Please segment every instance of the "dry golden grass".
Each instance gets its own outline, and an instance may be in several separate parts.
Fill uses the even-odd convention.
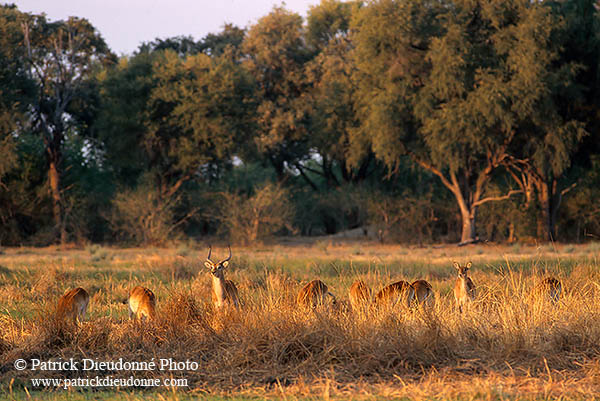
[[[416,249],[355,243],[350,245],[322,244],[235,249],[228,277],[238,284],[242,306],[216,315],[211,303],[210,277],[202,267],[205,249],[107,250],[99,261],[86,250],[6,249],[0,259],[0,382],[25,387],[36,372],[15,370],[12,365],[16,358],[60,358],[143,361],[153,358],[172,358],[177,361],[193,360],[199,363],[198,371],[170,372],[135,372],[136,377],[187,377],[192,394],[283,397],[333,397],[367,399],[376,397],[437,398],[544,399],[548,398],[587,399],[600,392],[600,277],[597,246],[539,247],[452,247]],[[375,291],[398,278],[410,281],[423,278],[433,285],[436,305],[428,309],[370,309],[364,313],[352,314],[347,301],[348,287],[359,278]],[[65,289],[81,285],[91,294],[87,321],[79,325],[47,318]],[[336,309],[298,310],[295,300],[298,290],[312,278],[321,278],[341,302]],[[473,261],[471,275],[477,287],[477,298],[462,316],[455,309],[451,290],[456,274],[451,261]],[[149,322],[128,321],[125,301],[128,291],[138,284],[152,289],[157,297],[157,319]],[[563,282],[564,295],[556,305],[534,295],[533,287],[549,274]],[[65,372],[48,372],[43,377],[65,377]],[[128,377],[132,372],[110,372],[114,376]]]

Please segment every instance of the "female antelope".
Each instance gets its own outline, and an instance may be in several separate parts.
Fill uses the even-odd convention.
[[[328,291],[328,288],[326,284],[319,280],[313,280],[305,285],[298,294],[297,299],[297,303],[300,307],[304,307],[313,309],[317,307],[325,304],[327,297],[331,297],[334,304],[336,303],[336,298],[332,293]]]
[[[371,301],[372,295],[371,291],[368,287],[362,280],[358,280],[352,284],[349,290],[349,297],[351,306],[353,311],[356,312],[365,308]]]
[[[405,298],[405,305],[408,307],[414,298],[414,289],[411,284],[402,280],[388,285],[380,290],[376,295],[376,303],[382,305],[389,305],[394,306],[404,298]]]
[[[128,302],[129,310],[129,319],[135,314],[136,319],[155,319],[155,309],[156,299],[154,293],[149,289],[141,286],[137,286],[130,291]]]
[[[210,271],[212,278],[212,300],[215,308],[219,309],[226,305],[232,305],[237,308],[239,303],[238,292],[236,285],[232,281],[224,279],[224,269],[228,267],[232,254],[230,246],[229,249],[229,257],[219,262],[214,262],[210,260],[211,252],[211,248],[209,245],[209,251],[205,265]]]
[[[414,298],[418,305],[423,305],[430,306],[433,304],[434,300],[433,292],[431,284],[424,280],[415,280],[411,285],[413,289],[414,293]]]
[[[475,286],[472,280],[468,276],[468,272],[473,263],[469,262],[464,266],[460,266],[459,262],[454,262],[454,266],[458,272],[458,277],[455,283],[454,290],[454,295],[456,304],[462,314],[463,308],[466,304],[474,299],[476,294]]]
[[[59,300],[57,308],[57,315],[59,319],[70,318],[75,322],[80,322],[84,320],[89,300],[89,295],[83,288],[80,287],[72,289],[65,293]]]
[[[559,301],[562,291],[562,285],[560,281],[553,277],[547,277],[538,284],[535,289],[535,294],[539,295],[553,303],[555,303]]]

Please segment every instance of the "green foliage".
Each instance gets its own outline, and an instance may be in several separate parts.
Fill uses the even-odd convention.
[[[293,201],[295,212],[294,226],[298,228],[303,235],[323,235],[334,234],[346,230],[361,227],[366,223],[367,219],[366,199],[367,189],[349,184],[325,191],[315,192],[307,188],[298,188],[293,191]]]
[[[0,243],[7,245],[36,244],[48,244],[49,240],[40,235],[51,221],[51,209],[47,195],[48,189],[45,172],[44,148],[38,137],[27,133],[22,133],[16,141],[15,154],[17,161],[15,165],[5,176],[3,184],[0,189]]]
[[[202,41],[201,46],[202,52],[211,56],[220,56],[229,51],[231,51],[236,55],[241,52],[241,48],[245,34],[245,30],[230,24],[225,24],[222,31],[216,34],[208,34]]]
[[[233,152],[241,144],[247,141],[247,135],[253,131],[248,129],[254,105],[251,97],[253,93],[253,83],[249,77],[232,58],[229,51],[215,59],[203,54],[191,56],[183,60],[171,52],[166,52],[154,63],[153,74],[156,80],[156,85],[150,96],[148,133],[144,143],[150,152],[165,159],[157,161],[160,169],[167,175],[190,177],[203,165],[220,163],[231,158]]]
[[[596,240],[600,237],[600,209],[597,200],[600,195],[600,159],[597,155],[592,158],[591,168],[581,171],[577,171],[577,174],[580,178],[576,186],[569,194],[565,196],[564,207],[561,211],[561,229],[559,232],[566,238],[582,241],[591,239]]]
[[[310,59],[311,53],[304,42],[304,29],[301,16],[276,6],[271,13],[259,20],[257,24],[250,28],[243,44],[243,50],[248,56],[245,66],[257,82],[256,97],[258,101],[257,118],[258,132],[255,140],[265,159],[271,162],[276,170],[279,180],[283,178],[285,162],[294,161],[304,158],[309,152],[305,145],[307,108],[304,96],[309,85],[304,75],[304,64]]]
[[[368,175],[368,170],[373,165],[371,152],[365,151],[363,157],[355,161],[355,169],[347,162],[351,134],[359,125],[353,106],[356,89],[356,84],[353,80],[356,68],[352,55],[352,43],[349,36],[349,28],[352,12],[358,9],[358,3],[344,3],[332,0],[311,8],[307,20],[307,39],[319,52],[314,59],[306,64],[306,77],[313,85],[309,92],[309,128],[311,133],[308,139],[310,147],[318,152],[321,160],[316,169],[310,169],[305,162],[295,164],[307,180],[306,169],[323,176],[327,187],[339,186],[341,178],[345,182],[355,182],[364,181]],[[307,162],[314,163],[314,158]]]
[[[142,44],[138,49],[138,53],[149,53],[168,50],[173,51],[181,57],[183,57],[189,54],[198,54],[202,49],[202,44],[195,42],[191,36],[178,36],[164,39],[158,38],[151,42]]]
[[[342,36],[346,36],[349,30],[353,8],[360,7],[360,2],[354,1],[343,2],[339,0],[324,0],[316,5],[310,6],[307,18],[307,25],[306,38],[308,43],[316,48],[323,48],[336,39]]]
[[[306,20],[280,6],[246,29],[228,25],[198,41],[184,35],[143,43],[135,54],[117,61],[97,30],[83,18],[51,22],[43,15],[24,14],[14,6],[0,5],[0,238],[1,244],[52,243],[57,239],[80,242],[113,240],[157,244],[185,235],[200,236],[225,232],[237,242],[250,242],[278,234],[319,235],[375,226],[382,241],[422,242],[453,241],[462,228],[461,241],[484,239],[503,241],[555,238],[583,240],[600,234],[596,207],[597,166],[600,92],[600,28],[596,2],[589,0],[545,1],[390,0],[356,1],[324,0],[310,8]]]
[[[0,191],[4,190],[2,183],[4,176],[13,168],[17,166],[16,144],[14,133],[18,126],[25,124],[26,105],[32,95],[33,83],[28,78],[24,71],[24,50],[21,45],[23,39],[20,24],[23,20],[23,16],[14,6],[0,5],[0,152],[3,156],[0,160]]]
[[[130,58],[122,58],[114,68],[104,70],[99,74],[101,103],[99,112],[93,128],[104,152],[103,158],[108,168],[117,182],[129,186],[134,186],[143,172],[150,167],[150,161],[143,145],[144,138],[147,132],[146,124],[150,94],[155,85],[152,73],[152,65],[158,55],[141,52]]]

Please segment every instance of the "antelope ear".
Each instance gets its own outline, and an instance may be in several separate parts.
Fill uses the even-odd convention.
[[[207,268],[212,269],[212,264],[210,262],[206,261],[204,263]]]
[[[471,268],[472,264],[473,263],[469,261],[466,265],[466,268],[469,269]]]
[[[225,268],[229,265],[229,261],[225,261],[222,263],[222,267]]]
[[[460,267],[459,263],[455,261],[454,263],[453,261],[453,265],[456,269],[460,269]]]

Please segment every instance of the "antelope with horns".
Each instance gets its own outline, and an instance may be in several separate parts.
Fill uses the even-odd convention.
[[[219,309],[226,305],[231,305],[237,308],[239,303],[238,292],[236,285],[232,281],[224,279],[224,269],[228,267],[230,258],[232,257],[231,247],[229,245],[229,256],[225,259],[216,263],[210,259],[211,255],[211,248],[209,245],[209,251],[205,265],[210,271],[212,278],[212,300],[215,308]]]

